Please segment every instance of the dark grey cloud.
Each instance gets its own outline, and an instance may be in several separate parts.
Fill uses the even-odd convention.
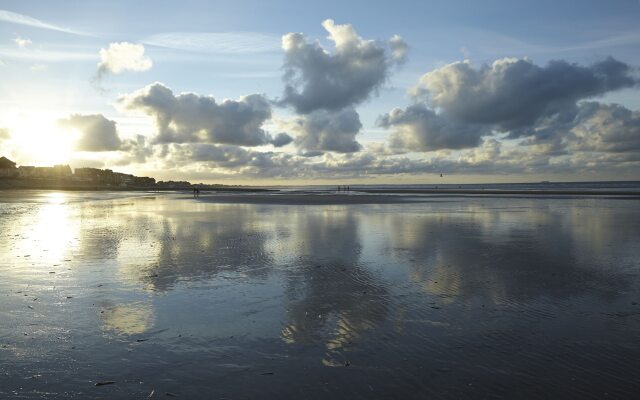
[[[59,120],[58,123],[64,127],[76,130],[82,134],[76,143],[76,150],[83,151],[92,152],[115,151],[120,150],[122,143],[116,128],[116,122],[108,119],[101,114],[86,115],[74,114],[68,118]]]
[[[599,113],[601,120],[608,111],[608,128],[614,125],[612,119],[625,120],[625,125],[616,127],[618,133],[595,139],[581,139],[582,147],[576,145],[576,130],[585,133],[586,116],[596,105],[585,106],[583,100],[603,95],[609,92],[637,85],[634,68],[610,57],[586,67],[560,60],[552,61],[542,68],[527,59],[505,58],[475,69],[469,62],[457,62],[434,70],[422,76],[419,83],[411,92],[414,103],[405,109],[395,109],[379,118],[378,126],[395,129],[390,138],[390,148],[417,151],[474,148],[481,144],[481,138],[495,134],[507,134],[506,139],[524,138],[522,146],[537,146],[535,151],[551,157],[565,155],[572,149],[585,148],[587,141],[592,148],[598,147],[599,151],[614,151],[617,145],[628,147],[630,133],[621,133],[630,131],[632,116],[630,111],[608,109]],[[590,135],[601,136],[606,127],[600,123],[598,130],[590,129]],[[593,140],[601,140],[597,147]],[[573,146],[569,145],[573,134]],[[592,117],[590,124],[596,123]]]
[[[459,149],[477,147],[481,142],[481,137],[492,133],[486,126],[456,121],[441,115],[421,104],[416,104],[408,107],[404,110],[396,108],[389,113],[382,115],[377,122],[378,126],[395,129],[390,138],[390,148],[395,149],[404,149],[412,151],[430,151],[444,149]]]
[[[299,154],[299,156],[309,158],[317,157],[321,156],[325,154],[323,151],[307,151]]]
[[[589,151],[619,153],[640,153],[640,112],[630,110],[623,106],[616,104],[603,104],[595,102],[586,102],[580,104],[574,125],[570,130],[566,140],[567,144],[571,151]]]
[[[212,97],[189,93],[175,95],[171,89],[160,83],[155,83],[118,99],[119,103],[127,110],[138,110],[154,117],[159,132],[155,138],[155,143],[177,143],[202,142],[248,146],[257,146],[272,143],[273,139],[261,126],[272,117],[270,102],[262,95],[256,94],[244,96],[237,100],[225,100],[219,103]],[[286,141],[284,136],[279,136],[277,143],[281,145]]]
[[[361,39],[351,25],[336,25],[333,20],[325,20],[322,25],[329,34],[328,39],[335,43],[335,51],[332,53],[324,49],[317,41],[309,42],[303,33],[290,33],[283,36],[282,44],[285,54],[284,74],[285,90],[280,104],[292,106],[299,114],[306,114],[317,110],[336,111],[358,104],[366,100],[384,84],[393,66],[403,62],[406,56],[407,45],[398,35],[385,42]]]
[[[188,147],[190,154],[190,159],[194,161],[201,161],[213,163],[217,166],[225,168],[232,168],[248,164],[252,157],[252,152],[237,146],[204,144],[194,144]]]
[[[278,176],[283,177],[294,176],[304,170],[304,164],[296,157],[287,153],[260,152],[233,145],[217,145],[205,143],[191,143],[187,144],[172,144],[167,146],[167,151],[164,157],[170,168],[199,165],[204,165],[210,168],[210,173],[225,176],[233,175],[269,177]]]
[[[285,146],[290,143],[294,140],[291,136],[286,133],[283,132],[276,135],[271,142],[271,144],[275,147],[281,147]]]
[[[323,110],[318,110],[310,114],[301,116],[294,119],[290,125],[292,132],[296,133],[295,144],[301,149],[308,151],[333,151],[342,153],[355,152],[360,150],[361,146],[355,139],[362,126],[357,112],[350,108],[335,112],[331,112]]]
[[[562,60],[555,60],[542,67],[535,64],[527,59],[500,59],[476,69],[468,62],[458,62],[441,67],[422,76],[418,86],[412,90],[416,100],[427,104],[440,110],[451,118],[468,123],[491,124],[501,131],[508,131],[532,125],[542,116],[554,114],[568,107],[572,107],[580,100],[596,97],[619,89],[632,87],[638,83],[629,65],[610,57],[588,66],[582,66]]]

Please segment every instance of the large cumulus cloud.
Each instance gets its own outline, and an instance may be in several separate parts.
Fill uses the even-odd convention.
[[[275,141],[261,126],[272,117],[270,102],[262,95],[256,94],[244,96],[237,100],[225,100],[219,103],[212,96],[203,96],[193,93],[186,93],[175,95],[171,89],[160,83],[155,83],[120,98],[119,103],[124,109],[141,111],[155,118],[158,133],[155,139],[155,143],[175,143],[202,142],[248,146],[257,146],[271,143],[280,147],[291,141],[282,135],[277,136]]]
[[[323,110],[318,110],[310,114],[295,118],[289,125],[292,132],[296,133],[295,143],[300,148],[308,152],[319,151],[331,151],[343,153],[354,152],[360,150],[361,146],[355,139],[362,126],[357,112],[350,108],[335,112],[330,112]]]
[[[340,25],[329,19],[322,23],[335,47],[333,52],[327,50],[317,41],[309,41],[303,33],[290,33],[282,37],[282,46],[285,53],[284,74],[283,78],[285,86],[283,98],[277,103],[282,106],[291,106],[299,115],[291,121],[291,132],[297,134],[295,144],[307,154],[316,155],[326,151],[346,153],[359,151],[362,147],[355,139],[362,126],[358,115],[354,108],[377,92],[387,79],[393,67],[404,62],[407,51],[407,44],[397,35],[386,41],[365,40],[359,36],[351,24]]]
[[[585,102],[580,105],[574,124],[570,129],[566,141],[570,150],[575,151],[607,152],[616,153],[628,153],[635,152],[640,153],[640,112],[630,110],[620,105],[614,104],[602,104],[594,102]]]
[[[333,53],[326,50],[317,42],[311,42],[301,33],[290,33],[283,36],[282,44],[285,54],[284,74],[285,89],[281,104],[292,106],[299,114],[307,114],[317,110],[336,111],[361,103],[380,88],[387,78],[393,66],[404,61],[407,45],[398,35],[385,42],[361,39],[351,25],[336,25],[333,20],[325,20],[322,25],[329,34],[328,39],[334,43],[336,49]]]
[[[379,118],[378,125],[394,129],[390,145],[416,151],[471,148],[478,146],[483,136],[506,133],[509,138],[527,138],[523,144],[544,144],[549,155],[566,154],[569,142],[568,135],[584,122],[587,111],[582,104],[586,100],[620,89],[632,87],[638,84],[634,69],[628,65],[612,58],[608,58],[588,66],[582,66],[561,60],[552,61],[545,66],[539,66],[527,59],[504,58],[476,69],[467,61],[450,64],[424,74],[416,87],[410,90],[414,103],[405,109],[395,109]],[[598,146],[603,152],[616,148],[611,142],[608,146]],[[610,135],[609,140],[622,141],[622,136]],[[617,116],[625,114],[619,110]]]
[[[442,149],[458,149],[476,147],[481,143],[481,137],[490,133],[487,128],[479,124],[474,124],[455,121],[441,115],[421,104],[416,104],[408,107],[404,110],[397,108],[379,118],[377,124],[384,128],[394,127],[395,129],[390,138],[391,147],[397,149],[410,149],[414,151],[426,151]]]
[[[63,127],[75,130],[80,133],[80,137],[76,143],[76,150],[81,151],[93,152],[116,151],[120,149],[123,143],[118,134],[116,127],[116,122],[108,119],[101,114],[86,115],[74,114],[68,118],[59,120],[58,123]]]
[[[441,110],[452,118],[472,123],[494,124],[502,131],[512,130],[533,124],[541,116],[556,113],[560,110],[574,105],[578,100],[596,97],[615,90],[634,86],[637,82],[632,76],[632,67],[610,57],[589,66],[582,66],[561,60],[550,61],[544,68],[526,59],[504,58],[476,69],[468,62],[459,62],[447,65],[425,74],[421,77],[418,85],[412,91],[416,98]]]

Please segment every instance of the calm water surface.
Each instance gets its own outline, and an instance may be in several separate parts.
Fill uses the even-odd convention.
[[[428,200],[419,204],[339,205],[215,204],[181,195],[28,192],[0,193],[0,398],[32,399],[143,398],[346,398],[634,398],[640,391],[640,211],[638,200],[465,198]],[[95,387],[99,381],[115,381],[110,385]]]

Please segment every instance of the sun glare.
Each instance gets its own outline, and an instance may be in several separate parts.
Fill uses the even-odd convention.
[[[56,164],[64,164],[69,163],[74,150],[74,144],[77,138],[78,133],[63,128],[58,125],[56,116],[45,113],[26,113],[18,116],[13,122],[11,131],[14,144],[19,155],[23,165],[48,166]]]

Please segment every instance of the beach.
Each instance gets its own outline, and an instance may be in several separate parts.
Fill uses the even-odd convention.
[[[204,193],[195,199],[192,193],[0,191],[0,297],[0,398],[32,399],[231,398],[385,399],[568,398],[633,398],[640,390],[640,212],[637,193],[530,193],[430,193],[371,189],[341,193]]]

